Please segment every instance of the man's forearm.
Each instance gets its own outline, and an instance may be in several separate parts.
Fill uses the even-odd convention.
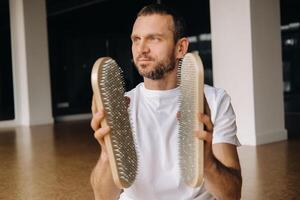
[[[241,197],[241,189],[242,183],[241,170],[228,167],[224,165],[217,159],[213,156],[211,158],[211,164],[210,166],[205,168],[205,185],[208,191],[212,193],[218,200],[233,200],[240,199]]]
[[[109,161],[106,159],[102,159],[100,158],[92,172],[91,177],[91,183],[93,190],[95,198],[95,200],[115,200],[119,197],[120,191],[120,189],[115,186],[112,176],[111,171],[109,164]]]

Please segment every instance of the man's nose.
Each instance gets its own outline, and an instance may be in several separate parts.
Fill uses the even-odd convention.
[[[146,41],[141,41],[141,42],[138,48],[138,53],[141,54],[149,53],[150,49]]]

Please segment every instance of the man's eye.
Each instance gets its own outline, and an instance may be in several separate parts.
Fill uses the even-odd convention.
[[[158,37],[151,37],[150,39],[153,41],[160,41],[160,38]]]
[[[134,42],[135,43],[139,41],[139,38],[135,37],[136,38],[132,38],[132,42]]]

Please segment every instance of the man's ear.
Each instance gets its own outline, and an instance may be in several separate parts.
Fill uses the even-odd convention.
[[[182,38],[177,41],[176,48],[176,59],[180,59],[183,58],[183,57],[187,52],[189,44],[188,38],[186,37],[184,37]]]

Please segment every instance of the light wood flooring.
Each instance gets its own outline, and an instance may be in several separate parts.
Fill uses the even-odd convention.
[[[90,173],[98,158],[100,150],[98,145],[94,138],[88,121],[78,121],[76,122],[67,122],[50,125],[27,127],[21,127],[13,129],[0,129],[0,200],[86,200],[93,199],[92,191],[90,186],[89,179]],[[239,148],[239,153],[242,167],[243,183],[242,199],[249,200],[293,200],[300,199],[300,140],[290,140],[256,147],[248,146],[243,146]]]

